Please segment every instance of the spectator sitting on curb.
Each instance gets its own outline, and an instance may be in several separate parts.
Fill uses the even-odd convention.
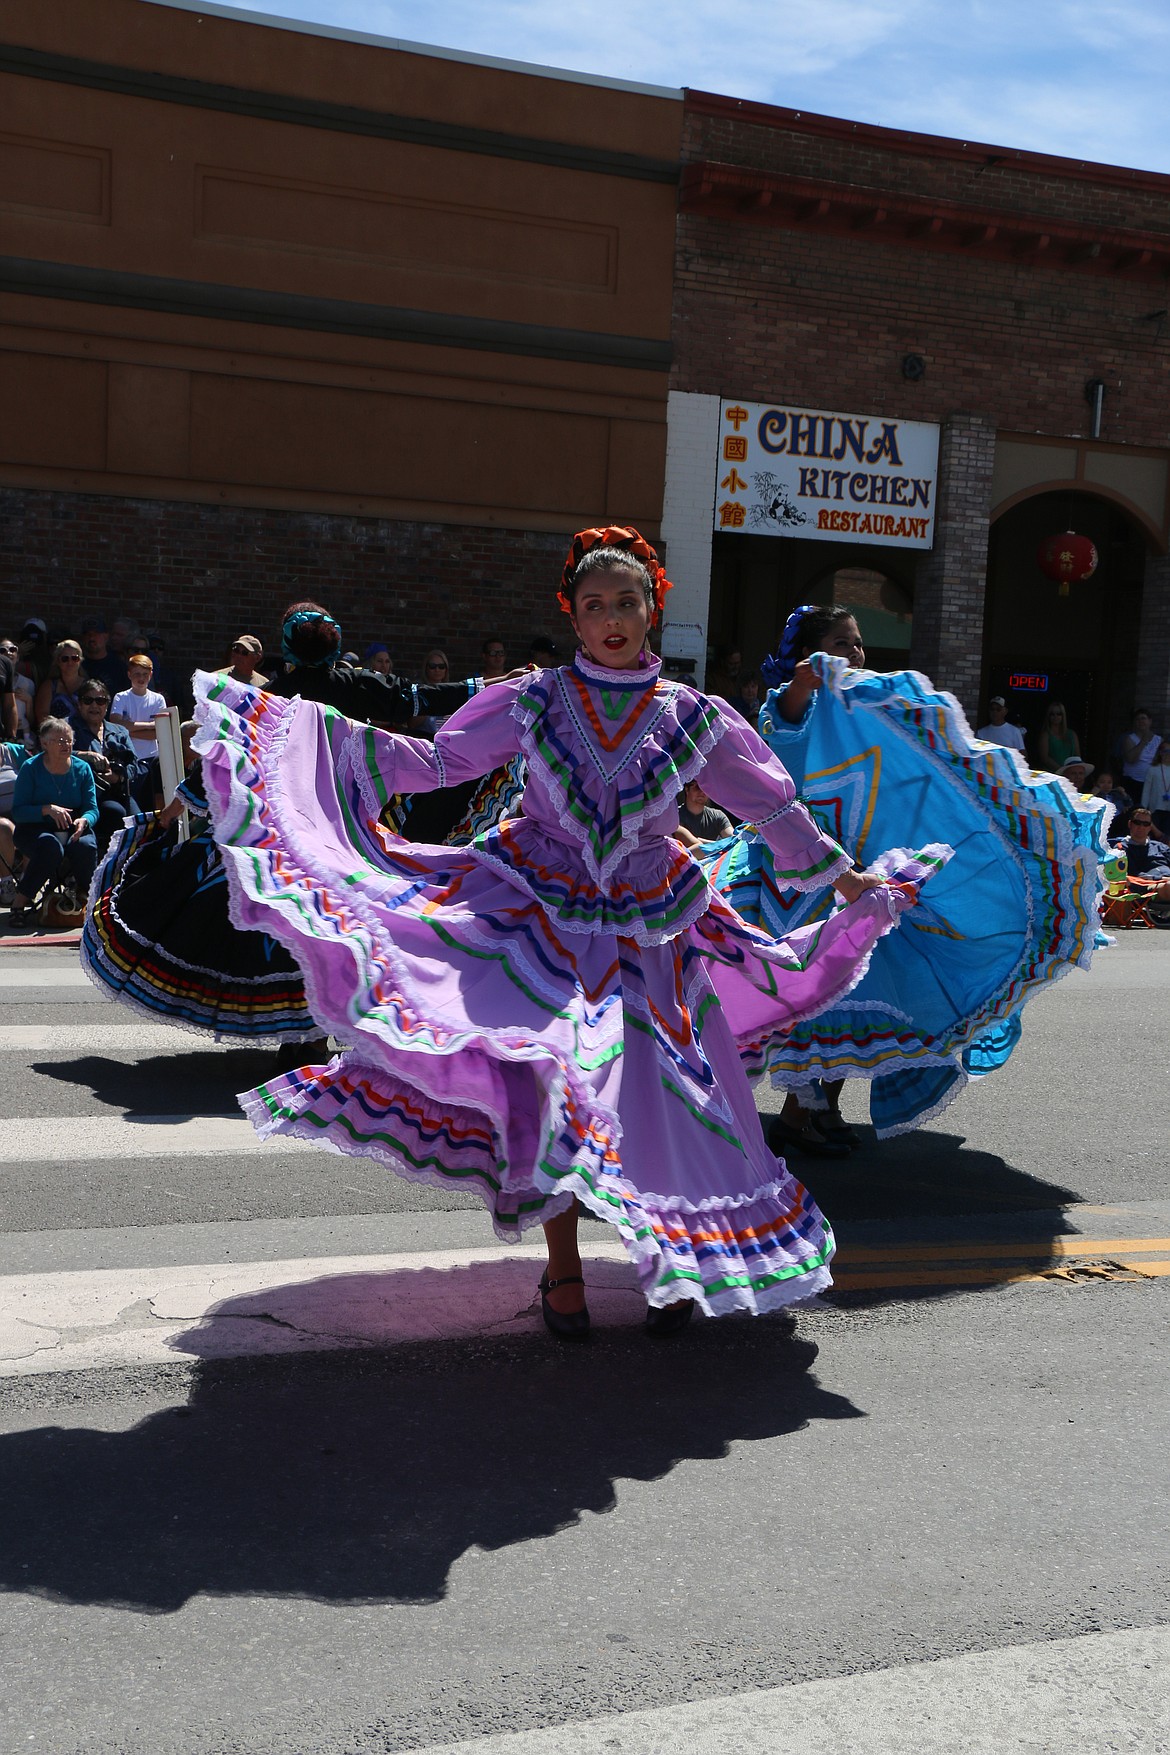
[[[28,864],[18,878],[11,908],[13,918],[26,912],[40,890],[67,864],[83,902],[96,865],[97,851],[94,829],[99,814],[92,768],[72,755],[73,729],[63,720],[49,717],[40,728],[41,754],[26,761],[17,772],[12,809],[17,851],[27,856]]]
[[[1126,854],[1130,876],[1158,880],[1160,894],[1165,880],[1165,894],[1170,895],[1170,846],[1152,834],[1153,826],[1151,813],[1138,805],[1131,814],[1126,835],[1110,843]]]
[[[733,834],[733,826],[727,814],[712,803],[698,781],[692,780],[686,784],[679,801],[679,822],[681,827],[698,841],[714,841],[722,839]]]
[[[263,658],[263,647],[259,637],[249,634],[242,634],[236,638],[230,649],[231,663],[219,672],[238,682],[264,689],[268,681],[268,677],[259,671],[258,666]]]
[[[72,721],[75,736],[74,754],[77,759],[88,762],[93,770],[99,808],[96,832],[99,848],[103,852],[115,832],[122,827],[122,818],[136,803],[146,810],[151,808],[153,800],[151,764],[137,759],[129,734],[123,726],[106,722],[110,699],[103,683],[92,681],[83,685],[79,695],[79,711]]]
[[[977,730],[976,736],[983,741],[1014,749],[1022,755],[1026,755],[1025,733],[1021,728],[1008,722],[1006,698],[996,695],[989,700],[989,722]]]

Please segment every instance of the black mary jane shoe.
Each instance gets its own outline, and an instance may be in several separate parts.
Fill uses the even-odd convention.
[[[840,1159],[849,1156],[850,1148],[847,1144],[825,1137],[812,1120],[807,1121],[802,1128],[798,1129],[783,1121],[780,1116],[774,1116],[768,1128],[768,1145],[773,1152],[783,1156],[794,1149],[809,1156],[830,1159]]]
[[[695,1307],[694,1301],[689,1299],[676,1301],[661,1307],[648,1307],[645,1322],[646,1333],[655,1338],[669,1338],[679,1333],[690,1323]]]
[[[843,1145],[851,1152],[859,1148],[861,1143],[861,1138],[851,1125],[837,1112],[816,1112],[815,1121],[817,1131],[831,1143]]]
[[[584,1285],[583,1276],[579,1274],[562,1276],[554,1279],[549,1278],[546,1270],[539,1283],[543,1319],[546,1326],[559,1340],[582,1340],[588,1337],[590,1330],[590,1319],[587,1307],[575,1312],[565,1313],[559,1312],[549,1303],[548,1294],[560,1287],[572,1285]]]

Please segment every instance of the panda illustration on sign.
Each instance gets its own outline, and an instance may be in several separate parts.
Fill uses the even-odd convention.
[[[808,522],[808,515],[793,503],[787,485],[770,472],[753,473],[756,498],[749,511],[750,522],[757,528],[772,523],[784,528],[791,528]]]

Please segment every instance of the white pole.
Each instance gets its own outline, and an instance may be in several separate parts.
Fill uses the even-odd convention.
[[[164,804],[171,803],[184,776],[184,770],[179,713],[175,706],[155,716],[161,785]],[[189,838],[189,823],[185,809],[178,823],[178,838],[183,843]]]

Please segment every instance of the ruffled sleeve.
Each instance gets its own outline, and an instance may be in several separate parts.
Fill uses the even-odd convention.
[[[484,687],[447,720],[431,742],[373,728],[354,728],[365,767],[375,769],[388,794],[424,792],[475,780],[506,764],[518,752],[520,731],[513,713],[522,678]]]
[[[804,806],[797,801],[795,784],[787,769],[753,729],[728,710],[723,713],[724,733],[709,754],[702,778],[703,789],[721,806],[758,829],[774,855],[776,879],[781,886],[801,890],[824,887],[853,866],[853,861],[837,842],[817,828]]]

